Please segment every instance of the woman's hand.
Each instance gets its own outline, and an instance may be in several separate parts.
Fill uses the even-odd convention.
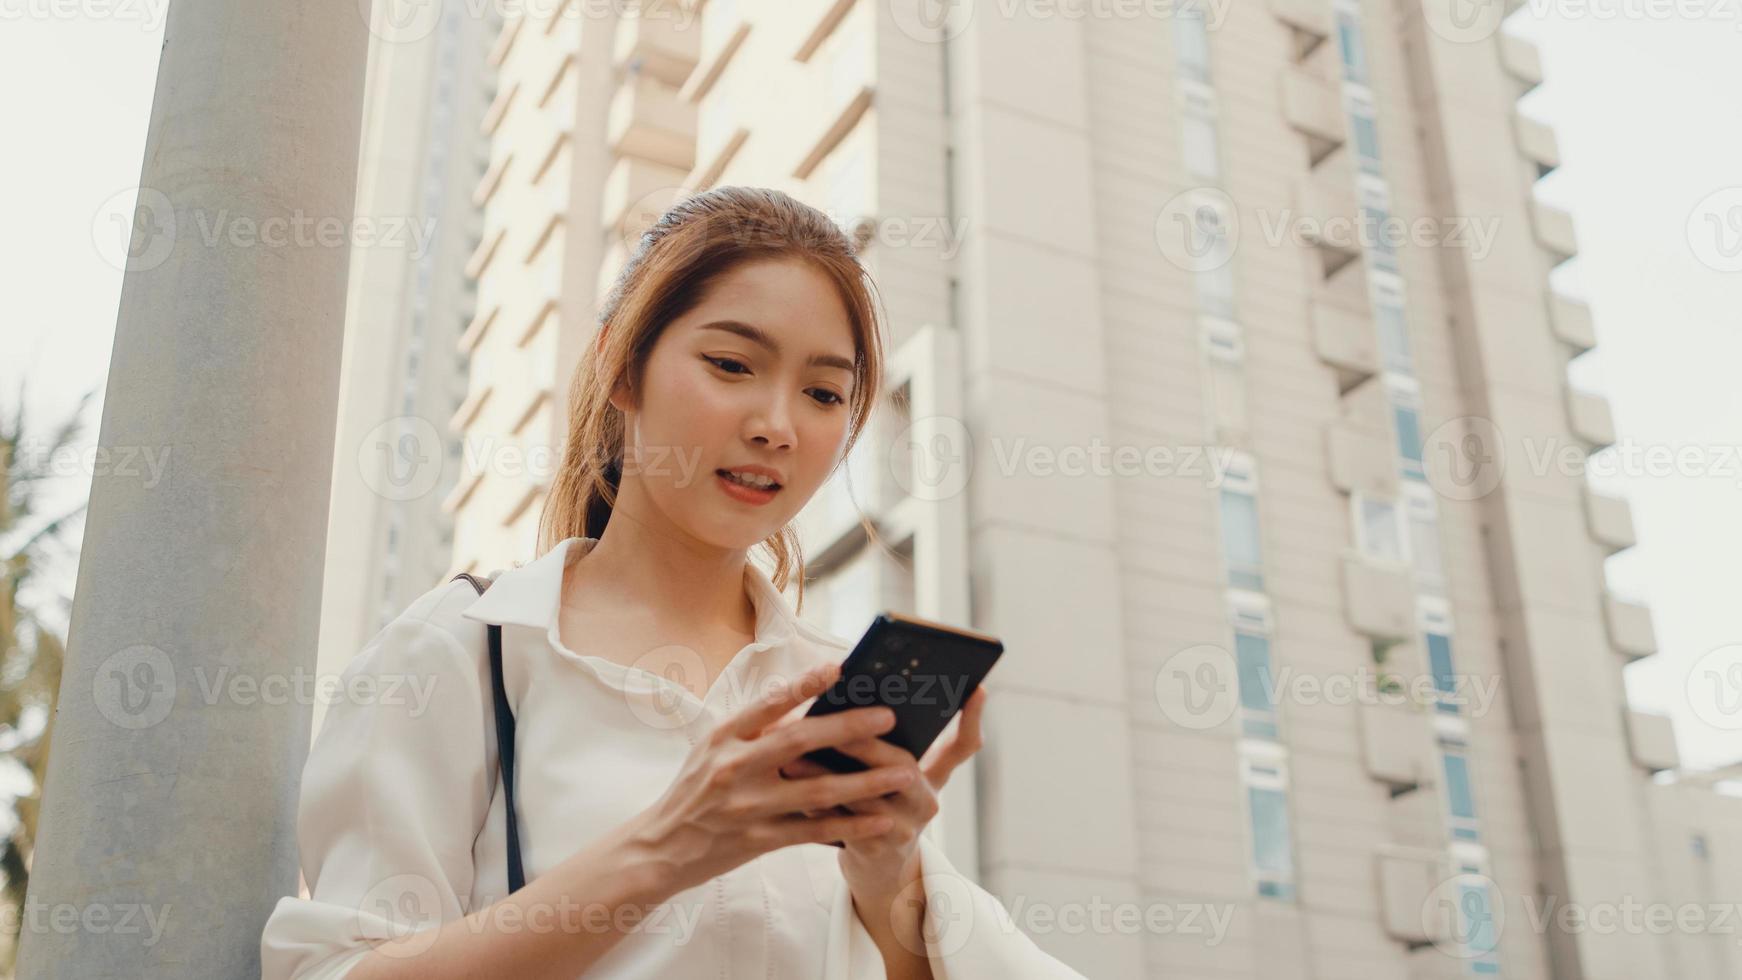
[[[888,831],[845,841],[840,866],[858,905],[886,910],[902,890],[920,877],[918,837],[939,810],[939,794],[954,770],[982,748],[981,720],[987,695],[982,685],[965,701],[953,732],[937,739],[918,763],[909,751],[873,735],[840,744],[835,748],[877,769],[908,770],[917,776],[909,785],[886,796],[854,802],[844,808],[856,814],[887,815],[894,821]],[[804,758],[783,767],[782,774],[801,782],[830,778],[830,770]]]
[[[885,812],[845,813],[835,808],[851,803],[864,803],[906,788],[915,777],[912,766],[876,766],[864,772],[796,780],[782,778],[780,768],[821,747],[842,749],[892,729],[895,715],[887,707],[871,706],[781,723],[784,716],[805,701],[824,692],[839,674],[839,664],[829,663],[807,672],[794,682],[726,718],[691,753],[668,790],[635,820],[634,842],[666,869],[672,893],[712,879],[759,855],[791,844],[834,841],[854,842],[889,833],[899,819]]]

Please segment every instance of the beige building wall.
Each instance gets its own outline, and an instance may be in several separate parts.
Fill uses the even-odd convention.
[[[1443,7],[1301,0],[1180,8],[1098,5],[1085,17],[1029,5],[955,5],[941,24],[918,2],[711,0],[618,17],[574,4],[507,18],[491,58],[490,167],[475,191],[485,231],[468,270],[477,280],[477,315],[459,343],[472,357],[471,389],[451,428],[478,446],[453,493],[454,569],[489,570],[528,559],[565,409],[561,387],[595,329],[598,302],[644,224],[681,195],[724,182],[777,186],[823,209],[860,236],[890,316],[891,394],[862,449],[801,518],[810,572],[803,615],[848,638],[885,607],[961,622],[1005,637],[985,751],[951,790],[936,831],[955,858],[1004,898],[1036,941],[1090,976],[1343,978],[1732,976],[1736,947],[1720,935],[1537,926],[1542,908],[1716,903],[1739,893],[1736,802],[1682,778],[1666,720],[1627,709],[1621,669],[1654,650],[1649,612],[1607,593],[1602,561],[1635,541],[1626,502],[1591,493],[1579,471],[1536,473],[1525,462],[1551,444],[1592,451],[1615,438],[1603,400],[1568,386],[1566,363],[1595,344],[1589,309],[1549,285],[1554,268],[1577,251],[1569,217],[1535,202],[1531,183],[1560,162],[1551,129],[1516,110],[1541,73],[1532,49],[1500,31],[1457,34]],[[1065,929],[1052,920],[1111,906],[1148,925]],[[1368,233],[1415,221],[1411,239],[1389,248]]]

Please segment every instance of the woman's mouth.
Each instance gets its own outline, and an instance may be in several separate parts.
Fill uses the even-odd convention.
[[[753,504],[764,504],[772,500],[780,488],[780,484],[768,482],[765,478],[753,476],[745,477],[736,476],[725,469],[715,470],[717,482],[724,492],[738,500]]]

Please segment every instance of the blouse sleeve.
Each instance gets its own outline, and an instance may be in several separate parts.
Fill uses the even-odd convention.
[[[466,915],[475,874],[471,848],[486,819],[496,762],[490,703],[483,695],[489,679],[486,659],[465,649],[450,630],[429,620],[432,611],[466,583],[449,582],[428,593],[382,630],[344,670],[303,770],[296,833],[309,898],[281,897],[264,927],[261,939],[262,980],[343,977],[376,943]]]
[[[1084,976],[1043,951],[1017,926],[1013,917],[996,898],[956,870],[938,845],[923,834],[919,839],[922,879],[928,900],[923,931],[935,980],[1085,980]],[[831,909],[825,980],[885,980],[886,974],[880,951],[854,909],[848,884],[841,877]]]

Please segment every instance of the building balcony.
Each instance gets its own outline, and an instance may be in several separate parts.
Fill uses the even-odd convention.
[[[1424,781],[1417,789],[1390,795],[1387,807],[1388,841],[1395,845],[1432,849],[1444,847],[1446,839],[1445,819],[1437,786]]]
[[[1679,751],[1671,718],[1665,715],[1628,710],[1626,714],[1626,725],[1631,757],[1635,764],[1649,772],[1672,771],[1680,767]]]
[[[1303,235],[1320,253],[1323,277],[1329,278],[1360,255],[1361,247],[1356,231],[1360,209],[1346,168],[1327,166],[1312,174],[1296,180],[1294,201],[1295,209],[1302,222]]]
[[[1540,246],[1563,261],[1577,254],[1577,243],[1572,216],[1565,211],[1534,200],[1531,205],[1532,226],[1536,240]]]
[[[1515,139],[1520,153],[1538,166],[1540,172],[1545,173],[1560,166],[1558,143],[1553,128],[1516,110],[1513,117]]]
[[[637,157],[618,158],[603,183],[601,197],[601,216],[604,230],[627,241],[634,241],[662,213],[680,198],[687,171]]]
[[[1506,31],[1501,31],[1498,37],[1502,64],[1508,74],[1532,89],[1542,83],[1543,75],[1540,54],[1536,46],[1531,42]]]
[[[1584,489],[1584,499],[1587,527],[1591,537],[1611,553],[1635,546],[1637,541],[1630,505],[1625,499],[1599,494],[1588,486]]]
[[[675,89],[682,86],[695,68],[699,58],[701,31],[693,21],[675,17],[639,16],[618,20],[614,42],[613,63],[621,74],[639,74],[656,78]]]
[[[749,35],[751,27],[734,9],[715,12],[715,7],[736,7],[717,0],[711,0],[703,19],[703,32],[697,66],[680,90],[680,96],[688,102],[699,102],[720,78]]]
[[[1379,357],[1376,334],[1370,315],[1364,310],[1339,306],[1317,296],[1309,302],[1309,315],[1315,352],[1321,360],[1335,370],[1340,395],[1374,376],[1379,371]]]
[[[1333,20],[1331,6],[1326,0],[1269,0],[1269,8],[1273,16],[1297,32],[1297,56],[1304,54],[1328,38],[1333,30]]]
[[[1381,925],[1392,939],[1413,946],[1428,944],[1444,940],[1455,934],[1451,916],[1432,914],[1437,911],[1436,894],[1447,876],[1441,851],[1387,844],[1380,847],[1375,857],[1375,865]]]
[[[1284,117],[1290,126],[1308,139],[1311,159],[1315,163],[1346,142],[1346,129],[1340,100],[1336,86],[1300,67],[1290,67],[1282,72],[1280,78],[1280,101]]]
[[[1409,570],[1401,566],[1382,565],[1350,553],[1342,558],[1342,577],[1345,618],[1352,629],[1376,641],[1394,643],[1408,639],[1415,631],[1415,590]]]
[[[1551,326],[1556,337],[1577,353],[1588,351],[1597,345],[1592,317],[1589,307],[1586,303],[1552,291],[1548,301]]]
[[[1432,783],[1435,767],[1428,725],[1422,713],[1400,705],[1362,702],[1358,708],[1362,760],[1369,777],[1390,787],[1393,793],[1411,791],[1426,783]],[[1393,648],[1394,655],[1403,648]]]
[[[679,99],[677,89],[644,74],[625,79],[613,98],[607,115],[606,138],[611,151],[621,156],[636,157],[687,172],[694,166],[697,117],[696,106]]]
[[[1653,619],[1648,606],[1607,594],[1603,598],[1604,618],[1611,644],[1616,650],[1631,660],[1643,659],[1656,653],[1657,647],[1655,639]]]
[[[1615,441],[1616,435],[1612,413],[1607,399],[1600,396],[1576,390],[1568,387],[1566,401],[1569,426],[1573,433],[1588,444],[1593,451],[1612,445]]]
[[[1394,444],[1388,432],[1380,428],[1363,426],[1347,421],[1338,421],[1326,425],[1326,448],[1328,468],[1332,484],[1344,493],[1360,492],[1387,499],[1395,498],[1398,491],[1398,477]]]

